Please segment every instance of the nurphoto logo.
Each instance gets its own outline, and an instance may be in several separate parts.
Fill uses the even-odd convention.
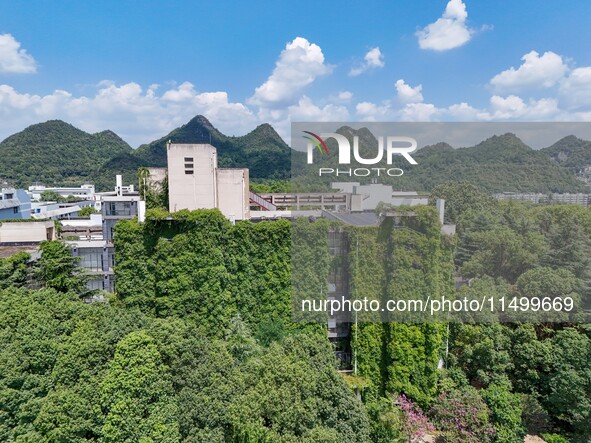
[[[353,136],[353,150],[351,144],[347,138],[340,134],[331,132],[318,134],[308,131],[303,131],[306,135],[302,136],[309,141],[307,145],[307,164],[314,164],[314,154],[317,150],[321,155],[329,155],[329,149],[325,140],[332,137],[338,144],[338,165],[351,165],[351,152],[356,163],[364,165],[376,165],[385,159],[387,165],[392,165],[394,155],[401,155],[410,165],[417,165],[416,161],[411,155],[417,148],[417,142],[414,138],[403,136],[396,136],[376,137],[378,144],[376,155],[372,158],[365,158],[361,155],[358,136]],[[405,172],[399,168],[371,168],[337,169],[322,166],[319,170],[319,175],[341,175],[368,176],[373,174],[380,175],[384,173],[390,176],[401,176]]]

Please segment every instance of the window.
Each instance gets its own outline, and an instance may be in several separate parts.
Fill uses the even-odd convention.
[[[193,175],[194,173],[194,161],[193,157],[184,157],[184,162],[185,174],[188,175]]]
[[[106,215],[109,216],[132,216],[131,203],[133,202],[109,202],[107,206]]]
[[[19,212],[19,208],[18,207],[14,207],[13,209],[13,213],[16,214],[20,213]]]
[[[5,198],[6,200],[13,199],[14,195],[15,194],[10,193],[6,193],[5,196]]]
[[[94,272],[102,271],[103,267],[103,263],[102,248],[87,248],[89,249],[80,250],[80,260],[79,262],[80,266],[91,271],[96,271]]]

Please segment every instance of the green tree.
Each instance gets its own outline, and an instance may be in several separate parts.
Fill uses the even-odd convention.
[[[464,214],[468,211],[473,211],[490,210],[496,206],[496,202],[491,196],[469,182],[463,181],[461,182],[448,182],[435,186],[431,191],[431,201],[440,198],[445,200],[445,220],[452,223],[457,223]]]
[[[30,254],[23,252],[19,252],[7,258],[0,258],[0,289],[4,289],[13,286],[19,287],[25,284],[28,273],[28,262],[30,259]]]
[[[101,432],[102,436],[101,441],[105,443],[138,442],[150,442],[175,443],[179,441],[178,410],[173,398],[172,382],[170,378],[169,368],[164,365],[154,339],[144,331],[131,332],[118,344],[113,358],[101,383],[100,392],[101,408],[106,417]]]
[[[500,323],[482,324],[459,324],[451,324],[450,366],[461,368],[473,386],[484,387],[490,384],[504,381],[508,379],[507,373],[512,369],[512,361],[509,352],[511,348],[511,342],[508,328]]]
[[[461,273],[466,276],[473,277],[488,275],[494,277],[502,277],[512,284],[524,272],[536,266],[541,256],[547,249],[542,235],[534,232],[529,232],[525,234],[520,234],[505,226],[472,234],[472,241],[477,244],[477,249],[468,261],[461,267]]]
[[[544,401],[550,413],[558,420],[569,425],[573,431],[588,438],[591,437],[589,425],[591,421],[591,367],[589,363],[591,359],[591,339],[573,328],[567,328],[558,332],[551,340],[552,344],[553,360],[551,370],[546,380],[549,391]]]
[[[99,212],[96,210],[91,206],[87,206],[78,211],[78,216],[81,217],[90,217],[91,214],[96,214]]]
[[[40,201],[45,202],[56,202],[61,203],[66,201],[67,200],[58,193],[54,191],[43,191],[40,195]]]
[[[522,421],[522,410],[521,399],[519,395],[511,392],[510,384],[506,383],[500,384],[493,384],[486,388],[482,393],[483,399],[487,404],[491,411],[491,417],[495,432],[494,441],[501,443],[522,443],[526,433]]]
[[[45,283],[46,287],[55,289],[61,292],[67,292],[71,291],[81,295],[87,293],[86,284],[88,277],[84,273],[83,269],[78,266],[79,259],[73,256],[68,245],[59,241],[45,241],[40,244],[41,257],[36,266],[35,273],[36,277]]]
[[[370,421],[371,428],[370,435],[372,443],[401,443],[406,441],[402,431],[402,415],[400,410],[394,406],[392,401],[383,397],[381,397],[366,403],[366,407]]]

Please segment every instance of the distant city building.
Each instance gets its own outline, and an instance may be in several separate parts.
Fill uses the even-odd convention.
[[[31,208],[31,201],[29,196],[25,190],[12,188],[0,188],[0,220],[15,219],[28,219],[32,216],[30,214]]]
[[[412,191],[406,192],[394,191],[392,186],[374,183],[375,184],[362,185],[357,182],[335,182],[330,184],[334,192],[283,193],[264,193],[260,196],[277,207],[290,209],[299,211],[304,209],[311,210],[317,209],[340,213],[374,211],[380,203],[396,206],[428,205],[429,195],[422,195]],[[265,216],[264,211],[256,211],[256,213],[251,212],[251,216],[258,217]]]
[[[536,204],[573,204],[586,207],[589,206],[590,194],[580,193],[551,193],[547,194],[537,193],[527,193],[507,192],[503,192],[492,195],[498,200],[504,200],[527,201]]]
[[[89,200],[81,200],[83,201],[68,203],[46,202],[31,202],[31,217],[37,219],[44,219],[59,220],[77,218],[80,210],[85,207],[90,207],[94,208],[96,202]]]
[[[84,184],[79,187],[46,187],[43,185],[33,185],[28,188],[28,193],[32,200],[40,200],[42,192],[54,192],[64,198],[71,197],[75,197],[81,200],[91,200],[94,198],[95,190],[95,186],[92,184]]]
[[[200,209],[219,209],[229,220],[244,220],[250,218],[249,169],[234,169],[218,168],[217,153],[216,148],[209,144],[185,144],[167,143],[169,202],[169,212],[176,212],[183,209],[193,210]]]
[[[376,209],[380,203],[395,206],[409,206],[424,205],[428,204],[429,199],[429,195],[420,195],[416,192],[412,191],[394,191],[391,186],[375,183],[363,185],[357,182],[335,182],[330,184],[332,189],[337,189],[343,193],[348,193],[352,195],[351,201],[352,203],[351,211],[372,211]]]

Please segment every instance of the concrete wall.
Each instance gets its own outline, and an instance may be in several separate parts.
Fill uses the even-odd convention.
[[[168,143],[167,148],[169,190],[169,208],[172,213],[184,209],[194,210],[199,209],[211,209],[217,207],[217,198],[216,185],[217,175],[215,171],[217,167],[217,150],[210,144],[178,144]]]
[[[383,202],[384,203],[390,204],[392,199],[392,187],[390,186],[379,184],[370,184],[366,185],[354,186],[354,193],[357,194],[363,195],[363,210],[375,210],[379,203]]]
[[[56,240],[56,234],[53,221],[40,221],[38,222],[0,222],[0,243],[10,244],[17,243],[38,243],[47,240]]]
[[[148,167],[149,176],[146,185],[151,189],[155,191],[161,191],[163,183],[166,178],[167,174],[167,169],[165,168]]]
[[[249,173],[248,169],[217,169],[216,173],[217,177],[217,196],[218,208],[229,220],[244,220],[250,218],[249,207]]]

